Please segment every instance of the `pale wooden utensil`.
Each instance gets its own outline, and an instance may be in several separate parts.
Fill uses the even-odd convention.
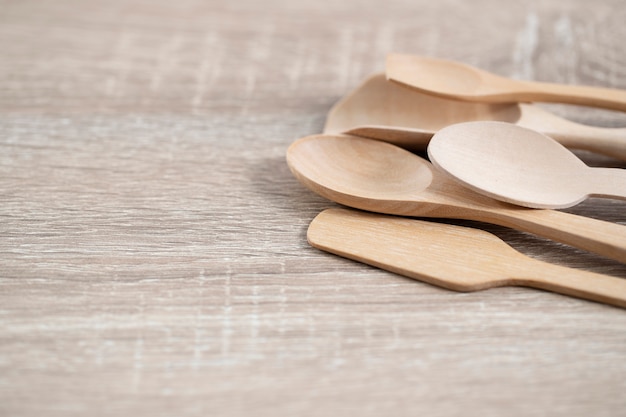
[[[431,94],[461,100],[488,102],[495,103],[524,101],[529,102],[554,102],[590,106],[622,111],[626,111],[626,91],[615,89],[586,86],[580,86],[517,80],[502,77],[462,63],[428,57],[400,54],[389,54],[386,61],[386,74],[388,79]]]
[[[433,165],[477,192],[502,201],[534,208],[564,208],[574,206],[590,196],[626,199],[626,170],[615,168],[593,168],[588,166],[566,148],[551,138],[533,130],[503,122],[479,121],[456,124],[446,127],[435,134],[428,147],[428,154]]]
[[[576,123],[562,118],[535,105],[514,103],[496,104],[470,102],[447,99],[420,92],[386,80],[384,74],[375,74],[366,80],[352,92],[337,102],[329,112],[324,129],[324,133],[345,133],[383,140],[414,151],[421,151],[425,150],[433,134],[448,125],[467,121],[490,120],[509,122],[545,133],[569,148],[586,150],[626,160],[626,128],[601,128]]]
[[[515,250],[493,234],[478,229],[343,209],[328,209],[319,214],[310,224],[307,234],[308,242],[316,248],[435,285],[457,291],[474,291],[503,286],[523,286],[532,287],[626,308],[626,280],[618,278],[543,262],[526,256]]]
[[[557,211],[529,209],[501,202],[478,194],[438,171],[426,160],[401,148],[382,141],[345,135],[314,135],[297,140],[287,149],[287,162],[295,177],[313,191],[329,199],[344,205],[376,212],[421,217],[455,218],[487,222],[526,231],[625,262],[626,258],[626,226]]]

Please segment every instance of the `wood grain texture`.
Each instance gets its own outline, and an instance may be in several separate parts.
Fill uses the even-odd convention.
[[[508,78],[456,61],[414,55],[393,53],[388,55],[386,62],[386,75],[389,80],[417,90],[448,98],[488,103],[533,102],[547,102],[589,106],[626,112],[626,90],[591,86],[541,82]]]
[[[478,193],[503,201],[531,208],[559,209],[575,206],[589,197],[616,198],[626,200],[626,170],[619,168],[590,167],[564,146],[552,138],[536,131],[508,123],[489,121],[474,121],[445,127],[434,135],[428,146],[428,156],[433,165]]]
[[[307,241],[316,248],[438,286],[461,292],[468,292],[506,286],[527,286],[626,308],[626,280],[535,260],[519,253],[494,235],[474,227],[465,227],[438,222],[346,209],[326,209],[313,219],[307,231]]]
[[[622,262],[626,262],[626,228],[619,224],[554,210],[536,210],[504,203],[476,192],[433,166],[429,161],[399,147],[382,141],[347,135],[322,135],[309,135],[297,140],[287,149],[287,162],[292,172],[302,184],[314,192],[334,202],[358,209],[387,214],[418,217],[472,220],[506,227],[531,233]],[[471,127],[480,127],[474,131],[485,132],[484,123],[496,128],[514,130],[523,128],[500,122],[470,122]],[[441,135],[448,135],[449,129],[461,131],[467,129],[465,124],[457,124],[443,129],[434,136],[434,142]],[[579,159],[575,159],[577,163],[589,170]],[[485,176],[493,173],[482,171]],[[561,144],[551,141],[562,149]],[[609,168],[594,168],[600,170]]]
[[[1,1],[0,11],[0,416],[134,415],[378,415],[485,416],[517,415],[620,416],[626,407],[626,315],[619,309],[530,289],[504,288],[469,294],[451,292],[321,252],[306,244],[306,226],[322,210],[334,205],[300,186],[285,164],[285,149],[298,137],[321,132],[328,109],[367,76],[384,68],[384,56],[392,50],[457,60],[511,77],[626,88],[626,12],[620,0],[581,1],[459,1],[359,0],[300,3],[284,0],[224,2],[213,0]],[[625,265],[521,233],[482,225],[524,253],[543,260],[626,278]],[[549,108],[578,122],[607,127],[626,127],[622,113],[557,106]],[[625,224],[624,203],[594,199],[567,211]],[[580,153],[592,165],[625,167],[621,161]]]
[[[384,73],[378,73],[369,77],[335,104],[328,113],[324,127],[324,133],[334,134],[342,133],[383,140],[416,152],[424,152],[433,134],[444,127],[454,124],[478,120],[488,120],[508,122],[538,131],[548,135],[568,148],[594,152],[614,158],[626,160],[626,128],[604,128],[572,122],[531,103],[490,104],[450,100],[428,95],[387,80]]]

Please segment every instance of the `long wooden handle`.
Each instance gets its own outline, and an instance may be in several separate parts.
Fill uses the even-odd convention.
[[[528,260],[525,272],[518,273],[518,278],[512,279],[511,284],[532,287],[589,300],[626,308],[626,279],[565,267],[536,260]]]
[[[598,168],[594,167],[589,170],[593,173],[593,189],[589,190],[592,195],[600,197],[616,198],[626,200],[626,170],[617,168]]]
[[[588,106],[621,111],[626,111],[626,91],[622,90],[588,86],[584,86],[537,82],[531,81],[523,81],[522,83],[527,87],[527,91],[520,94],[520,100],[527,101],[531,101],[554,102]]]
[[[599,220],[555,210],[528,209],[524,210],[511,206],[510,209],[483,207],[477,210],[468,210],[464,208],[458,211],[458,215],[448,208],[443,210],[437,217],[450,217],[487,222],[535,234],[556,241],[595,253],[626,264],[626,225]],[[415,212],[411,215],[420,216]]]
[[[611,157],[626,160],[626,128],[603,128],[564,121],[557,122],[554,127],[548,126],[542,129],[542,132],[552,137],[563,145],[571,149],[577,149],[591,151]],[[537,127],[532,125],[526,126],[537,130]]]

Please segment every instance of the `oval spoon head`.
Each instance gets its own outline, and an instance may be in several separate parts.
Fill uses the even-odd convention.
[[[577,204],[587,198],[585,178],[588,167],[572,153],[556,141],[535,131],[503,122],[470,122],[452,125],[441,130],[434,135],[428,147],[428,154],[434,166],[449,174],[468,187],[480,193],[502,201],[533,208],[566,208]]]
[[[403,149],[387,143],[373,140],[345,135],[314,135],[297,140],[287,150],[287,161],[291,170],[297,178],[309,188],[321,195],[338,203],[374,211],[379,210],[381,204],[397,202],[408,199],[429,187],[433,177],[432,168],[426,161]]]

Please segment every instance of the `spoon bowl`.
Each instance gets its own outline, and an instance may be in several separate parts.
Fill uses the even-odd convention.
[[[480,121],[456,124],[442,129],[433,136],[428,148],[428,155],[434,165],[475,191],[499,200],[532,208],[566,208],[578,204],[589,196],[626,198],[626,171],[614,168],[590,168],[559,143],[547,136],[535,131],[503,122]]]
[[[288,159],[301,180],[306,181],[309,186],[324,185],[325,192],[335,192],[335,197],[340,199],[339,195],[352,196],[369,200],[374,199],[380,201],[406,198],[407,195],[417,195],[428,188],[433,178],[433,172],[428,162],[420,158],[407,158],[404,150],[394,146],[385,146],[384,152],[379,152],[380,146],[358,146],[358,140],[331,136],[324,137],[320,136],[310,140],[303,140],[290,148]],[[346,164],[346,157],[353,159],[352,164],[359,164],[358,169],[351,170],[350,175],[346,175],[346,171],[351,169]],[[308,159],[307,155],[314,155],[314,159]],[[334,178],[342,181],[333,182]]]
[[[552,210],[533,210],[510,205],[476,193],[435,170],[429,162],[418,156],[391,144],[376,140],[344,135],[315,135],[296,140],[287,150],[287,164],[297,179],[314,192],[335,202],[356,208],[383,213],[421,217],[452,218],[480,221],[519,229],[606,256],[622,262],[626,262],[626,226]]]
[[[586,150],[626,160],[626,128],[602,128],[583,125],[562,118],[535,105],[514,103],[495,104],[459,101],[433,96],[386,80],[384,74],[375,74],[367,79],[352,92],[337,102],[329,112],[324,129],[324,133],[333,134],[343,133],[383,140],[413,151],[425,151],[433,135],[439,130],[449,125],[464,122],[484,120],[509,122],[545,133],[569,148]]]
[[[431,94],[461,100],[497,103],[525,101],[530,102],[537,101],[584,105],[621,111],[626,111],[626,91],[614,89],[586,86],[579,86],[516,80],[502,77],[462,63],[429,57],[400,54],[389,54],[386,63],[386,72],[388,79]]]

